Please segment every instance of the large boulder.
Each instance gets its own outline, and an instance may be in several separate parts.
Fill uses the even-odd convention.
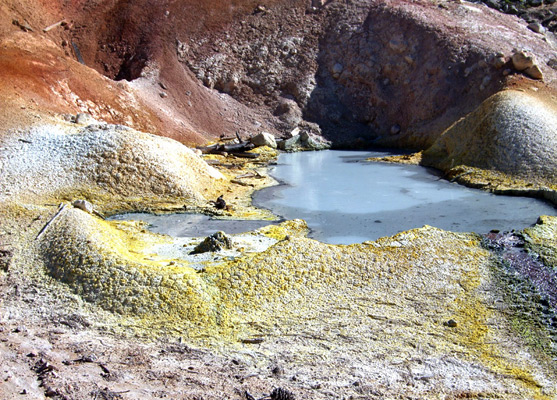
[[[533,91],[528,92],[513,90],[507,90],[498,93],[489,98],[477,109],[451,126],[431,147],[424,151],[422,163],[446,171],[458,165],[465,165],[482,169],[499,171],[516,177],[541,179],[554,183],[557,166],[557,108],[554,103],[538,95]]]
[[[275,138],[270,133],[266,132],[262,132],[251,138],[250,137],[250,142],[257,147],[266,146],[277,149],[277,144]]]

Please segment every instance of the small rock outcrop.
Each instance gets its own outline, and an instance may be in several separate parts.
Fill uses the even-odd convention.
[[[533,91],[529,93],[513,90],[508,90],[496,94],[488,99],[476,110],[454,124],[428,149],[424,151],[422,163],[446,171],[458,165],[465,165],[488,170],[495,170],[514,176],[526,178],[541,178],[555,183],[555,172],[557,168],[557,161],[554,155],[557,154],[557,106],[549,101],[540,99]]]
[[[305,151],[313,151],[329,149],[331,147],[331,143],[318,134],[313,132],[320,132],[319,128],[316,124],[305,123],[303,129],[298,128],[291,132],[291,137],[278,142],[278,149],[288,152]]]
[[[207,237],[198,245],[194,249],[190,254],[197,254],[209,252],[215,252],[220,251],[224,249],[232,249],[232,242],[230,238],[222,231],[218,231],[212,235]]]

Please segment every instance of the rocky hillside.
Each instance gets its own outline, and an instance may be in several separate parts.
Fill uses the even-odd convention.
[[[501,13],[483,5],[463,2],[418,3],[406,1],[309,1],[225,2],[153,2],[102,1],[79,3],[50,2],[41,9],[22,0],[2,5],[3,21],[1,28],[4,54],[3,62],[4,98],[16,98],[31,108],[56,112],[88,112],[108,122],[116,122],[190,143],[198,143],[221,135],[240,134],[251,135],[263,129],[285,136],[298,126],[308,129],[307,121],[317,123],[325,136],[339,146],[368,145],[374,143],[420,148],[428,147],[453,122],[475,109],[483,100],[509,85],[538,85],[515,69],[510,61],[514,49],[534,51],[545,85],[555,87],[557,59],[553,52],[552,7],[544,8],[546,19],[529,9],[521,16],[534,22],[537,15],[548,28],[546,33],[533,32],[525,19]]]

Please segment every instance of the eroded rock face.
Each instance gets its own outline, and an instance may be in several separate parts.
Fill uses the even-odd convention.
[[[476,110],[450,127],[432,146],[423,153],[423,163],[446,171],[458,165],[465,165],[488,170],[496,170],[510,175],[534,180],[538,177],[555,184],[555,173],[557,166],[557,161],[554,156],[557,150],[557,114],[555,104],[549,101],[543,101],[533,92],[525,92],[508,90],[496,94],[488,99]]]
[[[382,144],[423,148],[429,146],[442,131],[505,85],[504,65],[509,62],[515,47],[531,49],[533,41],[540,58],[538,69],[527,75],[539,80],[546,69],[543,65],[552,57],[551,46],[525,28],[526,23],[514,17],[503,15],[484,6],[465,3],[446,3],[438,7],[429,7],[406,1],[389,1],[373,2],[357,1],[349,4],[332,2],[310,13],[301,13],[299,9],[268,8],[264,13],[256,13],[230,25],[225,36],[216,32],[210,41],[194,41],[183,48],[183,62],[208,86],[230,94],[242,102],[273,107],[276,115],[292,118],[292,107],[286,107],[287,101],[296,101],[305,118],[319,123],[325,135],[337,145],[365,145],[377,140]],[[556,73],[549,71],[549,80],[553,80]],[[291,122],[283,128],[293,129]]]
[[[526,75],[553,85],[557,62],[549,39],[528,29],[526,22],[514,16],[504,15],[485,6],[464,2],[422,3],[395,0],[342,2],[272,1],[261,8],[244,0],[231,7],[227,2],[189,1],[157,6],[144,0],[138,2],[94,3],[84,9],[77,6],[64,7],[58,2],[48,10],[52,19],[63,9],[77,20],[62,29],[46,32],[44,38],[10,25],[24,41],[12,44],[10,60],[24,59],[24,70],[37,69],[32,55],[16,50],[31,47],[31,41],[42,43],[41,56],[69,76],[68,83],[39,69],[49,84],[56,88],[56,95],[33,91],[41,99],[46,96],[58,108],[91,113],[96,118],[126,124],[154,133],[171,136],[183,142],[200,141],[223,134],[246,133],[263,130],[285,136],[305,120],[319,123],[325,136],[339,146],[365,146],[372,143],[420,148],[426,148],[449,126],[507,84],[506,69],[515,48],[535,53],[539,66]],[[93,79],[95,91],[79,85],[76,75],[93,72],[76,61],[72,49],[74,43],[86,64],[112,79],[130,80],[132,85],[111,83],[111,90],[98,95],[102,81],[99,76]],[[30,24],[35,27],[46,22],[34,11]],[[7,98],[14,95],[11,83],[2,86]],[[6,20],[23,18],[5,8]],[[12,71],[14,63],[3,60],[3,71]],[[23,76],[10,73],[7,82],[20,81]]]
[[[309,103],[325,129],[337,129],[343,131],[360,126],[360,136],[365,132],[363,125],[379,137],[378,143],[385,145],[400,145],[418,148],[427,147],[447,127],[456,119],[472,110],[486,98],[504,85],[503,69],[499,62],[502,54],[507,61],[513,50],[506,45],[508,34],[516,32],[514,43],[525,43],[526,36],[521,23],[485,8],[465,3],[446,3],[435,10],[420,6],[416,3],[387,1],[373,3],[361,24],[355,24],[353,20],[346,26],[339,24],[327,32],[326,46],[321,49],[315,103]],[[338,79],[327,70],[338,63],[345,66]],[[480,32],[479,26],[491,33]],[[333,114],[335,118],[328,118],[326,113]],[[456,29],[458,35],[451,36]]]

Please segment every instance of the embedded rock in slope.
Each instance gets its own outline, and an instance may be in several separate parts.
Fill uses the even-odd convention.
[[[214,181],[223,178],[221,174],[196,155],[187,147],[171,139],[155,136],[118,125],[101,124],[82,127],[60,123],[33,127],[26,131],[17,131],[2,139],[0,154],[2,169],[0,176],[0,185],[5,191],[1,197],[5,200],[20,198],[49,198],[60,199],[79,195],[86,198],[102,197],[112,201],[140,198],[144,201],[151,199],[164,198],[168,201],[200,202],[204,200],[203,192],[215,185]]]
[[[514,90],[508,90],[496,94],[488,99],[476,110],[454,124],[428,149],[423,154],[423,163],[446,171],[458,165],[464,165],[489,170],[495,170],[514,176],[524,178],[541,178],[550,183],[556,184],[555,173],[557,166],[557,107],[554,102],[543,100],[532,92],[528,93]]]
[[[533,79],[543,80],[543,74],[540,68],[536,63],[533,55],[527,53],[523,51],[515,51],[511,58],[512,64],[514,68],[518,71],[523,72],[527,76]]]

